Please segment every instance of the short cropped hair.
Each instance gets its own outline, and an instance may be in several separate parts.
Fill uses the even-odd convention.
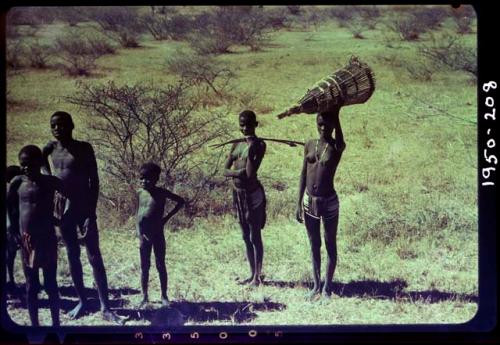
[[[247,119],[248,119],[254,123],[257,123],[256,116],[256,114],[251,110],[243,110],[239,115],[239,117],[243,117]]]
[[[41,149],[37,146],[33,145],[26,145],[28,146],[24,146],[19,152],[18,157],[21,158],[19,157],[23,154],[25,154],[33,158],[41,160],[42,158],[42,153]]]
[[[15,165],[11,165],[6,168],[6,178],[7,182],[10,182],[14,177],[22,174],[21,168],[19,166]]]
[[[57,116],[63,119],[69,123],[72,127],[74,127],[74,123],[73,122],[72,117],[69,113],[62,111],[57,111],[52,114],[51,119]]]
[[[147,162],[147,163],[142,164],[140,168],[140,172],[142,172],[146,174],[151,174],[156,177],[159,177],[161,172],[161,170],[160,166],[155,163],[151,162]]]

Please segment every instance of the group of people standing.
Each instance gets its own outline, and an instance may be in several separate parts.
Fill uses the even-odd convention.
[[[34,145],[23,146],[18,155],[19,167],[7,167],[7,252],[8,284],[14,284],[13,263],[17,249],[21,248],[22,263],[26,281],[26,299],[31,325],[39,326],[38,313],[39,269],[43,271],[44,284],[48,297],[53,326],[59,326],[59,295],[57,281],[57,241],[55,226],[59,227],[62,239],[66,247],[71,277],[79,299],[78,304],[67,314],[71,318],[78,318],[88,312],[88,300],[85,292],[81,259],[81,244],[85,246],[99,297],[101,313],[105,320],[123,324],[125,320],[110,309],[107,277],[99,245],[96,210],[99,192],[98,168],[93,148],[90,144],[73,138],[74,123],[70,114],[59,110],[50,117],[50,126],[54,139],[41,149]],[[304,158],[299,183],[296,217],[297,221],[305,223],[311,247],[314,285],[309,295],[313,297],[321,292],[328,297],[332,292],[332,282],[337,260],[336,238],[339,204],[333,182],[335,173],[345,146],[339,119],[339,108],[317,114],[316,120],[319,138],[305,142]],[[254,111],[246,110],[239,114],[239,127],[246,139],[233,144],[224,167],[224,176],[231,178],[233,183],[233,198],[244,240],[251,275],[239,283],[256,285],[262,284],[262,268],[264,252],[261,232],[266,222],[266,199],[264,188],[256,176],[266,151],[266,143],[254,133],[258,124]],[[168,220],[178,212],[185,202],[182,197],[166,189],[157,186],[162,169],[153,161],[142,165],[138,171],[140,186],[138,190],[137,232],[139,239],[141,269],[142,307],[149,303],[148,284],[151,252],[154,251],[156,267],[159,273],[162,305],[168,306],[164,227]],[[327,265],[325,281],[322,290],[320,277],[321,257],[320,250],[321,244],[320,225],[321,219],[324,226],[324,236],[327,253]],[[165,215],[166,199],[176,202],[174,208]]]
[[[339,116],[340,106],[317,114],[316,121],[319,138],[307,141],[305,145],[302,168],[300,176],[296,212],[297,221],[305,224],[310,244],[313,270],[313,287],[308,296],[312,298],[320,293],[327,297],[332,294],[332,283],[337,261],[337,251],[336,238],[339,216],[339,201],[334,186],[334,177],[345,146]],[[233,178],[233,198],[244,240],[251,274],[249,278],[241,281],[242,284],[249,283],[253,285],[259,285],[263,279],[261,274],[264,252],[261,232],[266,222],[266,199],[263,187],[256,175],[266,151],[266,143],[255,135],[255,130],[258,125],[254,112],[247,110],[239,114],[239,127],[246,140],[233,145],[225,165],[224,176]],[[324,240],[327,253],[327,260],[325,282],[321,289],[321,239],[320,224],[322,220],[324,228]]]

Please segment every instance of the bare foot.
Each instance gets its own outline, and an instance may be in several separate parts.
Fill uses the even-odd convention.
[[[333,292],[333,288],[332,287],[325,284],[322,291],[322,296],[326,298],[327,298],[331,297]]]
[[[85,312],[86,306],[84,303],[80,302],[79,302],[75,308],[73,308],[69,313],[68,311],[68,316],[72,319],[77,319],[81,317]]]
[[[116,323],[122,325],[124,324],[125,320],[112,311],[108,309],[101,312],[104,320]]]
[[[254,286],[259,286],[262,282],[261,278],[254,277],[256,278],[252,279],[250,283],[249,284],[249,285]]]
[[[254,277],[249,277],[249,278],[242,280],[238,280],[241,278],[237,278],[238,283],[237,281],[237,283],[240,285],[248,284],[248,283],[252,282],[253,278]]]
[[[320,295],[321,291],[319,288],[315,287],[313,287],[313,289],[309,291],[306,295],[306,299],[309,300],[313,300],[317,298]]]
[[[149,305],[149,300],[146,298],[142,300],[138,307],[140,309],[147,309],[147,308]]]

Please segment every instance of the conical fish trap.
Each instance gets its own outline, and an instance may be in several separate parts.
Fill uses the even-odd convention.
[[[363,63],[356,57],[352,56],[348,65],[319,81],[310,89],[307,92],[303,98],[299,100],[298,104],[278,115],[280,119],[293,114],[306,113],[311,114],[330,110],[334,108],[347,105],[364,103],[370,98],[375,89],[375,81],[374,74],[367,64]]]

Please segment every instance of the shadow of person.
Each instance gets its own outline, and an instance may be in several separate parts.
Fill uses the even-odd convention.
[[[127,320],[144,320],[149,321],[152,327],[179,326],[187,322],[206,322],[230,320],[235,323],[242,323],[249,322],[257,317],[256,311],[271,311],[282,310],[286,308],[285,304],[273,302],[265,302],[261,303],[251,302],[203,302],[173,301],[168,307],[164,307],[157,309],[117,309],[118,314],[127,316]]]
[[[437,303],[445,301],[454,300],[458,299],[467,302],[478,303],[478,295],[441,291],[436,289],[417,291],[407,291],[406,289],[408,286],[407,282],[401,279],[396,279],[391,281],[362,280],[358,281],[351,281],[347,283],[341,283],[337,282],[333,283],[333,293],[340,297],[356,297],[378,299],[399,299],[424,300],[428,303]],[[295,288],[297,287],[310,288],[313,283],[295,281],[297,282],[278,281],[266,280],[263,285],[269,286],[273,286],[281,288]]]

